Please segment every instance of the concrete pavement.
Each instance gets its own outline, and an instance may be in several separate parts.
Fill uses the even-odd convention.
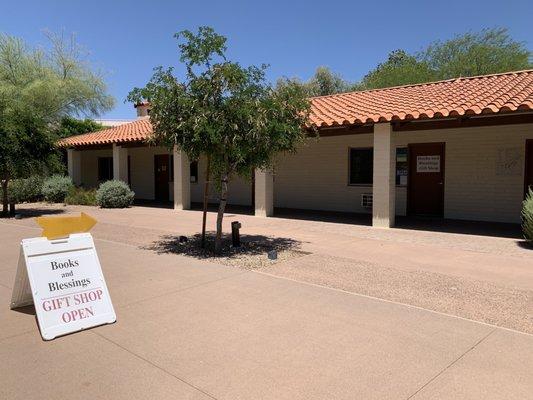
[[[0,223],[0,300],[5,306],[0,308],[0,399],[87,399],[102,398],[125,399],[325,399],[450,399],[454,398],[487,399],[530,398],[533,391],[533,336],[412,307],[250,271],[246,271],[170,254],[159,255],[136,246],[105,240],[95,241],[118,317],[117,323],[46,342],[41,340],[31,310],[10,311],[8,307],[21,238],[39,235],[33,227]]]

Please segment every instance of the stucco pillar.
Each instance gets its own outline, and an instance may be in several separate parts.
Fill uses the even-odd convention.
[[[81,184],[81,152],[74,149],[67,149],[67,158],[68,176],[72,179],[73,183],[77,186]]]
[[[255,216],[268,217],[273,216],[274,206],[274,187],[273,172],[270,170],[259,170],[255,169]]]
[[[124,182],[128,183],[128,153],[127,148],[123,147],[113,144],[113,180],[120,180]]]
[[[373,192],[372,225],[376,227],[393,227],[395,222],[395,149],[393,141],[393,135],[391,123],[379,123],[374,125],[374,131],[373,136],[374,140],[373,155]]]
[[[180,150],[175,145],[173,153],[173,158],[174,180],[173,186],[174,196],[174,210],[187,210],[191,208],[190,193],[190,163],[186,153]]]

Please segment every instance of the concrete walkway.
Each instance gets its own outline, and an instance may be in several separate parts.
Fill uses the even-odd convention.
[[[197,399],[484,399],[530,398],[533,391],[533,336],[411,307],[314,285],[169,254],[159,255],[132,245],[101,239],[96,244],[118,316],[118,323],[46,342],[41,341],[31,308],[19,312],[8,309],[18,254],[19,240],[40,234],[34,227],[0,222],[0,300],[5,306],[0,308],[0,359],[3,363],[0,378],[0,398],[19,399]]]

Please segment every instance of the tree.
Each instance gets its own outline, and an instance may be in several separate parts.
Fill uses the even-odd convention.
[[[92,132],[98,131],[104,129],[103,125],[89,118],[81,119],[74,118],[70,116],[66,116],[61,119],[58,129],[56,131],[57,136],[61,138]]]
[[[464,76],[473,76],[532,68],[529,59],[531,54],[525,47],[523,43],[512,40],[506,28],[496,28],[494,29],[485,29],[478,33],[466,33],[444,42],[435,42],[417,56],[421,62],[426,62],[436,75],[437,79],[446,79]]]
[[[154,133],[152,140],[171,148],[175,146],[186,153],[191,160],[196,160],[203,156],[210,160],[211,172],[220,195],[216,226],[215,252],[220,252],[222,248],[222,225],[228,192],[228,184],[233,175],[249,177],[254,169],[271,167],[276,153],[295,151],[297,144],[305,138],[306,134],[303,128],[307,122],[310,106],[302,86],[287,79],[275,89],[265,81],[265,65],[245,67],[226,59],[226,38],[216,33],[210,27],[200,27],[196,33],[186,30],[175,35],[181,54],[180,60],[186,67],[185,81],[181,82],[173,75],[173,69],[156,68],[153,76],[144,88],[134,88],[127,98],[133,102],[148,100],[151,104],[150,118]]]
[[[435,80],[435,75],[427,63],[419,61],[416,57],[408,54],[403,50],[395,50],[389,54],[387,61],[378,65],[375,69],[369,72],[363,79],[361,83],[354,87],[355,90],[359,90],[379,88],[395,86],[430,81]]]
[[[92,71],[89,65],[83,60],[81,50],[72,37],[68,42],[62,36],[48,35],[50,45],[47,50],[32,48],[20,39],[5,35],[0,35],[0,175],[2,190],[3,214],[8,212],[8,184],[10,179],[29,176],[33,172],[58,163],[58,156],[55,144],[57,140],[57,129],[64,117],[81,113],[94,114],[110,109],[114,101],[106,92],[106,87],[100,75]]]
[[[413,55],[408,54],[403,50],[396,50],[390,53],[386,62],[380,64],[373,70],[368,73],[357,86],[356,89],[371,89],[388,87],[400,85],[421,83],[438,80],[449,79],[464,76],[472,76],[517,70],[528,69],[532,67],[530,60],[531,52],[525,48],[524,44],[513,40],[505,28],[484,29],[478,33],[467,33],[443,42],[437,41],[432,43],[425,49]]]
[[[339,75],[331,71],[328,67],[321,66],[316,69],[315,75],[310,80],[305,83],[309,94],[309,96],[321,96],[345,92],[349,90],[350,84]]]

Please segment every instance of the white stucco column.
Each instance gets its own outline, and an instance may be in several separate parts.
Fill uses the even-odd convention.
[[[274,187],[273,172],[270,170],[261,170],[255,169],[255,216],[268,217],[272,216],[274,211]]]
[[[74,149],[67,149],[67,160],[68,174],[71,179],[75,185],[81,185],[81,152]]]
[[[187,210],[191,208],[190,193],[190,163],[187,154],[180,150],[175,145],[173,153],[173,159],[174,181],[173,185],[174,197],[174,210]]]
[[[116,145],[118,144],[113,144],[113,180],[120,180],[124,182],[128,183],[128,153],[127,148]]]
[[[373,136],[374,140],[373,155],[373,198],[372,225],[376,227],[393,227],[395,222],[395,148],[393,140],[393,135],[391,123],[379,123],[374,125],[374,131]]]

